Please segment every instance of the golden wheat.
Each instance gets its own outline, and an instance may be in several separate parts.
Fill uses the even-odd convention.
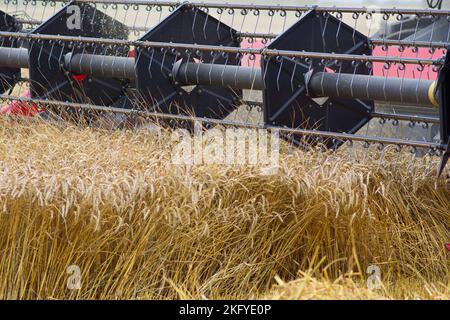
[[[283,152],[278,173],[271,176],[261,175],[258,168],[247,166],[231,167],[212,165],[185,167],[173,165],[171,159],[171,141],[167,132],[159,135],[143,130],[114,132],[64,125],[51,125],[35,121],[0,120],[0,128],[0,298],[41,299],[93,299],[260,298],[448,298],[450,264],[445,245],[450,239],[450,195],[443,181],[435,182],[436,161],[427,157],[415,158],[409,153],[398,154],[391,152],[358,154],[343,149],[337,154],[299,151]],[[381,289],[370,291],[365,286],[366,270],[369,265],[379,265],[383,284]],[[81,271],[81,290],[70,290],[67,286],[70,265],[78,265]]]

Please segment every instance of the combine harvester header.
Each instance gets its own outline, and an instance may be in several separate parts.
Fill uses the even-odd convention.
[[[450,32],[450,11],[423,9],[386,9],[306,7],[146,1],[22,1],[15,0],[2,3],[0,18],[0,73],[2,98],[11,101],[15,100],[34,108],[60,114],[84,110],[83,116],[91,119],[98,111],[160,119],[168,126],[192,128],[192,121],[200,121],[206,125],[221,125],[280,130],[286,140],[303,147],[320,144],[333,150],[347,143],[362,142],[366,148],[375,143],[381,151],[390,144],[398,148],[426,149],[428,154],[442,157],[439,169],[441,174],[450,156],[450,58],[447,49]],[[413,139],[361,134],[360,130],[376,117],[383,124],[390,120],[395,127],[406,120],[411,127],[419,123],[425,128],[438,127],[437,139]],[[243,104],[260,108],[263,115],[262,124],[230,120],[230,114]],[[377,112],[375,102],[403,106],[417,106],[418,113]],[[29,97],[12,96],[12,90],[21,82],[29,82]],[[29,78],[21,77],[21,69],[29,69]],[[258,93],[263,101],[248,101]],[[364,30],[356,31],[362,25]]]

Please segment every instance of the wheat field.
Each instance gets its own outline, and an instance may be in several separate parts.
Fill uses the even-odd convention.
[[[278,173],[269,176],[261,175],[256,167],[205,165],[187,167],[174,165],[171,160],[171,141],[169,133],[156,134],[148,130],[111,131],[38,121],[2,119],[0,125],[0,298],[5,299],[448,299],[450,291],[450,253],[445,247],[450,240],[450,193],[444,180],[435,180],[436,158],[415,158],[409,153],[398,154],[386,151],[381,160],[379,153],[368,152],[360,157],[343,149],[336,154],[299,150],[282,151]],[[381,285],[374,289],[367,289],[368,266],[379,266]],[[76,266],[81,274],[78,288],[68,288],[71,267]]]

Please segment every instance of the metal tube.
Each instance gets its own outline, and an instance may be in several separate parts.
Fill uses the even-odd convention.
[[[317,97],[331,97],[381,101],[396,102],[438,107],[434,90],[435,82],[430,80],[422,80],[402,78],[391,78],[352,74],[326,73],[320,72],[312,75],[307,84],[311,95]],[[264,84],[260,69],[246,68],[238,66],[230,66],[209,64],[183,63],[179,61],[174,67],[172,76],[177,83],[184,85],[203,85],[232,87],[239,89],[247,89],[264,90]]]
[[[230,65],[211,64],[183,63],[181,60],[174,65],[172,74],[174,81],[182,85],[205,85],[219,87],[230,87],[238,89],[245,89],[264,90],[264,85],[260,68],[252,68]]]
[[[307,84],[309,92],[312,96],[321,97],[335,97],[368,100],[395,102],[432,106],[439,106],[435,97],[435,81],[402,78],[380,77],[372,76],[320,72],[312,75]],[[172,76],[175,81],[182,85],[204,85],[242,89],[264,90],[264,85],[261,69],[229,65],[222,65],[198,63],[184,63],[180,61],[174,65]],[[97,76],[135,80],[135,62],[133,58],[84,54],[69,54],[64,57],[66,68],[76,74],[87,74]],[[12,48],[0,47],[0,66],[14,68],[28,68],[28,50],[21,48]]]
[[[28,68],[28,50],[26,49],[20,48],[0,47],[0,67],[17,68]]]
[[[319,97],[333,97],[380,101],[397,102],[438,107],[434,90],[435,86],[435,82],[430,80],[422,80],[402,78],[346,74],[318,72],[320,73],[313,74],[308,82],[309,93],[314,96]]]
[[[135,62],[133,58],[124,57],[108,56],[85,54],[75,54],[69,53],[64,56],[66,66],[72,73],[79,74],[86,74],[109,78],[116,78],[132,80],[136,79],[135,70]]]

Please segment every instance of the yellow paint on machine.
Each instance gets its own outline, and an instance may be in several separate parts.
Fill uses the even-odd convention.
[[[428,96],[429,100],[433,106],[438,107],[439,107],[439,104],[437,100],[436,99],[436,91],[435,93],[436,86],[436,82],[433,82],[430,86],[428,90]]]

